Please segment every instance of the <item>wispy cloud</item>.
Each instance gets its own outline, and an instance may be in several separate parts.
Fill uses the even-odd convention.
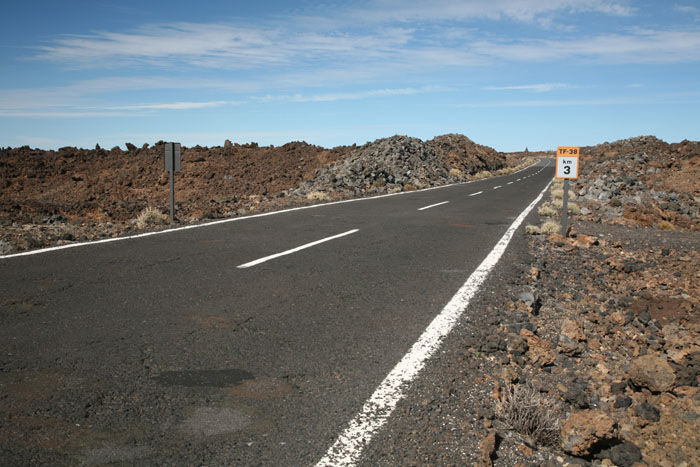
[[[308,95],[299,94],[289,95],[266,95],[257,99],[263,102],[279,101],[296,102],[329,102],[343,100],[355,100],[379,97],[385,97],[403,95],[412,95],[432,92],[449,91],[449,88],[432,86],[433,87],[413,88],[379,89],[354,92]]]
[[[552,91],[554,90],[569,89],[576,88],[576,86],[571,85],[563,83],[541,83],[543,84],[522,85],[500,86],[491,86],[482,88],[483,90],[496,91],[522,90],[531,91],[539,93]]]
[[[528,23],[539,22],[547,22],[551,15],[558,13],[569,13],[592,12],[615,16],[630,16],[634,14],[636,9],[629,6],[625,2],[610,0],[504,0],[470,1],[439,0],[428,2],[421,0],[378,0],[369,3],[364,9],[353,12],[367,21],[448,20],[473,20],[478,19],[501,20],[509,20]]]
[[[234,101],[209,101],[207,102],[179,102],[150,104],[138,104],[122,106],[117,106],[109,107],[110,109],[119,110],[185,110],[207,108],[235,105],[240,105],[242,102]]]
[[[696,21],[700,20],[700,7],[685,5],[679,5],[675,4],[673,10],[680,13],[684,15],[694,16]]]
[[[297,30],[291,25],[284,27],[188,23],[143,26],[130,33],[99,32],[91,35],[73,35],[57,39],[52,44],[39,47],[35,59],[86,67],[120,67],[137,64],[172,65],[187,63],[194,66],[227,69],[240,69],[287,65],[307,61],[312,63],[321,59],[332,60],[336,58],[360,57],[364,59],[384,57],[392,51],[405,45],[412,37],[412,30],[400,28],[386,28],[378,32],[354,33],[318,33],[313,31]]]
[[[637,30],[626,34],[606,34],[574,40],[515,40],[499,42],[495,41],[481,41],[473,44],[475,50],[480,54],[496,59],[519,62],[546,62],[578,58],[597,63],[635,64],[652,64],[694,62],[700,60],[700,31],[677,31]]]

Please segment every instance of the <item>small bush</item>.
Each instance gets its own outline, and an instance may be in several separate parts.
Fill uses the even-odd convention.
[[[575,215],[576,215],[580,214],[580,209],[578,205],[574,203],[568,202],[570,203],[567,203],[568,212],[570,212]]]
[[[563,199],[563,192],[564,194],[563,188],[554,188],[554,186],[551,190],[551,195],[552,199],[556,200]]]
[[[462,171],[456,168],[453,168],[449,170],[449,175],[460,180],[464,178],[464,175]]]
[[[525,230],[526,234],[533,235],[537,235],[541,233],[541,231],[539,227],[534,225],[527,225],[525,228]]]
[[[529,437],[538,444],[552,446],[556,445],[559,441],[561,420],[563,413],[563,408],[558,400],[547,394],[541,393],[533,386],[529,384],[521,384],[519,385],[510,385],[503,390],[496,405],[496,415],[511,429]]]
[[[563,199],[554,199],[551,203],[551,205],[560,210],[563,208]]]
[[[152,207],[146,207],[137,217],[135,221],[136,228],[143,229],[149,226],[158,225],[162,225],[168,223],[169,217],[156,208]]]
[[[541,232],[545,234],[548,234],[557,233],[561,231],[561,226],[558,222],[552,221],[546,221],[540,228]]]
[[[327,201],[331,199],[329,195],[327,193],[319,191],[315,191],[307,194],[307,199],[311,201]]]
[[[549,203],[545,203],[538,209],[538,213],[540,216],[551,217],[555,217],[558,213],[556,209]]]
[[[661,230],[675,230],[675,226],[671,223],[667,221],[662,221],[657,224],[657,228]]]

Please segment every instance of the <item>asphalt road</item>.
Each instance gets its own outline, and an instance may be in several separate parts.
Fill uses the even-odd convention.
[[[367,399],[494,246],[513,221],[553,178],[553,161],[544,161],[514,175],[437,189],[329,205],[140,238],[0,259],[0,412],[0,464],[96,464],[113,462],[140,465],[313,465],[321,458]],[[329,240],[246,267],[241,266],[324,239]]]

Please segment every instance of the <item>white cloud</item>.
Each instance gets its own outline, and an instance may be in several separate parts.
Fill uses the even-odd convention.
[[[185,110],[207,108],[218,107],[232,105],[239,105],[241,102],[233,101],[209,101],[207,102],[178,102],[154,104],[137,104],[131,105],[110,107],[110,109],[119,110]]]
[[[384,97],[402,95],[412,95],[430,92],[447,91],[450,89],[443,87],[425,87],[421,88],[409,88],[381,89],[353,92],[339,93],[308,95],[297,94],[291,95],[267,95],[257,99],[263,102],[279,101],[296,102],[329,102],[343,100],[357,100],[376,97]]]
[[[656,64],[700,61],[700,31],[643,31],[639,30],[626,34],[606,34],[574,40],[526,40],[502,42],[488,41],[481,41],[474,44],[474,49],[480,54],[494,59],[521,62],[538,62],[557,61],[567,59],[585,59],[596,63],[637,64],[655,63]]]
[[[577,87],[562,83],[543,83],[541,84],[523,85],[501,86],[492,86],[481,88],[487,90],[495,91],[508,90],[522,90],[533,91],[539,93],[553,91],[553,90],[570,89]]]
[[[368,21],[392,21],[399,20],[403,21],[412,20],[424,21],[437,20],[475,20],[479,19],[500,20],[510,20],[529,23],[542,21],[547,22],[547,18],[556,13],[570,13],[593,12],[607,15],[620,16],[630,16],[635,13],[635,9],[626,5],[626,2],[607,0],[479,0],[474,1],[452,0],[436,0],[429,2],[422,0],[379,0],[370,3],[367,8],[355,11],[355,15],[359,16]]]

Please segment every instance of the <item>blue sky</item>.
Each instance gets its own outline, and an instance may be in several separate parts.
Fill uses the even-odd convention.
[[[587,145],[650,133],[670,142],[700,139],[700,1],[567,0],[409,1],[383,0],[347,1],[147,1],[143,0],[27,1],[3,4],[0,51],[3,69],[0,75],[0,146],[29,146],[50,149],[69,145],[86,147],[178,141],[186,145],[222,145],[225,139],[269,145],[301,140],[327,147],[364,142],[400,133],[427,140],[439,134],[460,133],[501,151],[551,149],[559,145]]]

